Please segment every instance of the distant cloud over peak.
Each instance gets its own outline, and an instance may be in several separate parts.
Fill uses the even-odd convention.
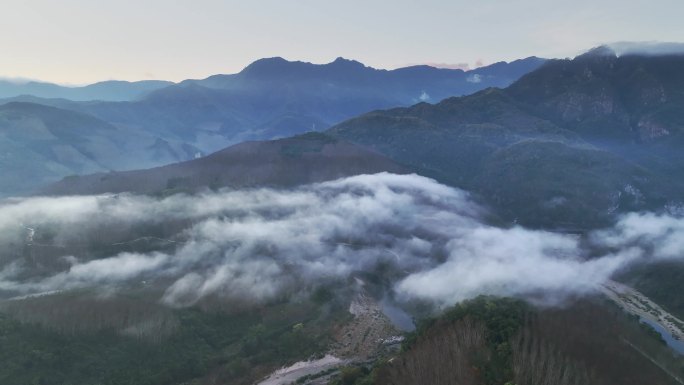
[[[618,56],[629,55],[631,54],[652,56],[673,55],[679,55],[684,54],[684,43],[670,42],[647,41],[645,42],[617,42],[604,45],[613,51]]]
[[[427,63],[423,63],[426,65],[437,68],[450,69],[459,69],[465,71],[467,71],[471,69],[469,63],[443,63],[429,62]]]

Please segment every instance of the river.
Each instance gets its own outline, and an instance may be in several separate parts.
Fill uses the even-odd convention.
[[[660,334],[665,341],[667,345],[681,355],[684,355],[684,341],[676,339],[662,326],[658,323],[652,320],[647,318],[641,317],[640,321],[650,326]]]

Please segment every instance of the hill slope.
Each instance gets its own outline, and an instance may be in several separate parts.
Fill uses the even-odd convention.
[[[176,151],[183,151],[182,146],[176,145],[155,143],[155,139],[140,134],[133,131],[121,129],[91,116],[67,110],[30,103],[13,102],[0,106],[0,173],[2,180],[0,187],[0,195],[6,195],[30,192],[38,186],[58,180],[68,175],[137,167],[180,159]],[[183,159],[189,155],[183,154]]]
[[[479,192],[511,220],[517,220],[528,225],[582,228],[602,225],[616,212],[662,207],[666,204],[681,201],[684,190],[681,180],[683,166],[681,109],[684,90],[684,74],[666,69],[684,68],[684,56],[652,57],[620,56],[600,50],[569,60],[551,61],[503,90],[490,89],[469,96],[447,99],[435,105],[421,104],[411,107],[369,113],[331,128],[329,134],[371,147],[443,182]]]
[[[262,186],[274,186],[285,187],[340,178],[346,176],[386,171],[396,173],[406,173],[407,169],[378,154],[347,142],[340,141],[322,134],[311,133],[291,138],[264,142],[247,142],[236,145],[202,158],[152,169],[68,177],[44,189],[43,193],[54,195],[114,193],[123,192],[150,193],[186,191],[194,191],[204,188],[218,188],[222,187],[243,188]]]

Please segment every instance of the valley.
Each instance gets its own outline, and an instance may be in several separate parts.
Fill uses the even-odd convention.
[[[540,4],[379,3],[356,5],[331,2],[229,4],[225,2],[84,4],[54,3],[7,5],[4,67],[28,72],[0,78],[0,385],[681,385],[684,378],[684,48],[684,44],[655,42],[591,44],[623,35],[598,33],[617,27],[609,19],[620,18],[638,36],[640,22],[660,21],[640,34],[646,39],[680,27],[666,22],[682,6],[652,6],[637,15],[639,22],[626,23],[638,5],[605,8],[600,3],[545,6]],[[14,44],[30,37],[45,47],[12,54]],[[97,81],[107,68],[132,80]],[[65,83],[33,80],[33,73],[51,74]],[[536,13],[517,18],[516,12],[534,8]]]

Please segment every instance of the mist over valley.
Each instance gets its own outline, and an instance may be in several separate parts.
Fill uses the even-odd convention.
[[[232,1],[87,3],[8,0],[0,40],[5,56],[0,72],[0,385],[34,384],[49,385],[675,385],[684,383],[684,116],[684,49],[680,2],[662,0],[650,5],[579,1],[572,4],[428,2],[242,2]]]

